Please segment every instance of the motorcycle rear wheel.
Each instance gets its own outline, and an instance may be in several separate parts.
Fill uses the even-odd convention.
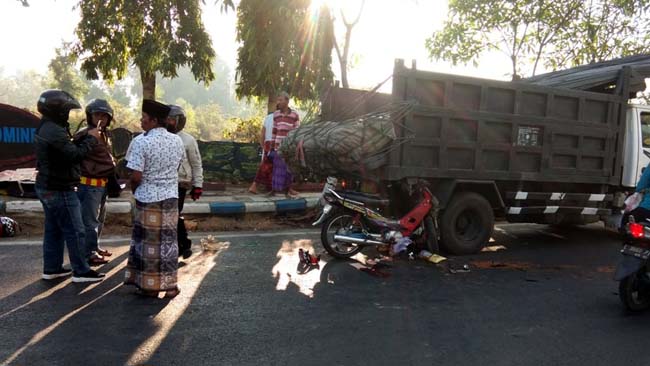
[[[325,221],[322,226],[321,231],[321,241],[324,248],[332,257],[343,259],[351,258],[362,250],[362,246],[339,242],[334,242],[334,234],[349,234],[355,232],[354,218],[350,214],[344,213],[336,213]],[[357,227],[360,233],[361,227]]]
[[[648,285],[643,283],[639,277],[640,273],[638,272],[625,278],[619,282],[619,296],[621,301],[626,308],[628,310],[632,312],[640,312],[650,308],[650,288]]]

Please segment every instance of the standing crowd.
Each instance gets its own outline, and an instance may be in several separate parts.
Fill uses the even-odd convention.
[[[118,195],[120,188],[117,178],[109,128],[114,118],[113,110],[107,101],[100,99],[91,100],[85,107],[86,127],[72,136],[68,120],[70,111],[82,107],[69,93],[59,90],[47,90],[41,94],[36,107],[43,117],[35,135],[35,144],[38,170],[35,189],[45,214],[43,246],[43,279],[49,280],[72,275],[72,282],[101,282],[105,275],[91,268],[107,263],[112,253],[98,244],[106,215],[106,197]],[[195,201],[202,196],[203,174],[201,158],[196,139],[183,131],[186,121],[185,111],[180,107],[146,99],[142,103],[141,125],[143,132],[133,139],[125,157],[130,174],[130,185],[135,201],[133,228],[124,283],[136,286],[138,294],[157,298],[162,291],[167,299],[180,294],[177,275],[179,257],[187,258],[192,255],[191,244],[182,215],[185,199],[188,194]],[[292,187],[293,176],[277,150],[289,132],[299,126],[299,115],[288,106],[289,96],[282,92],[277,99],[277,110],[266,117],[261,142],[263,153],[262,162],[250,191],[257,194],[258,185],[262,185],[272,194],[278,192],[293,196],[297,194]],[[64,245],[67,249],[71,268],[64,267]]]

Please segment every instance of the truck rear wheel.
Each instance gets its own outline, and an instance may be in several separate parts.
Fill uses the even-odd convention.
[[[457,195],[453,198],[443,213],[441,223],[442,247],[451,254],[462,255],[477,253],[488,243],[493,231],[494,225],[494,214],[493,209],[489,202],[482,196],[478,194],[469,192],[465,192]]]

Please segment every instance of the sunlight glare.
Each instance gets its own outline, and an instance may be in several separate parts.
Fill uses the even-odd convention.
[[[314,287],[320,282],[322,269],[327,265],[326,261],[320,259],[318,268],[314,268],[303,274],[298,273],[298,268],[300,261],[298,253],[300,248],[313,254],[315,254],[314,248],[311,240],[303,239],[290,242],[285,240],[277,254],[278,261],[272,269],[272,276],[277,279],[276,291],[286,291],[288,287],[291,283],[298,287],[299,292],[310,298],[314,298]]]

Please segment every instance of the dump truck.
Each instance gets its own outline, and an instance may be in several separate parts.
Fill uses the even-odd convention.
[[[414,63],[409,69],[400,59],[394,65],[392,94],[376,94],[361,101],[354,98],[364,92],[333,87],[323,104],[324,118],[350,107],[343,104],[354,101],[356,109],[371,109],[390,101],[413,101],[414,107],[395,124],[395,133],[401,142],[390,153],[386,164],[377,172],[385,184],[411,184],[424,178],[438,201],[436,224],[443,248],[457,255],[479,252],[488,242],[492,234],[496,216],[511,222],[568,225],[584,224],[602,221],[611,227],[617,226],[626,196],[633,191],[643,169],[650,161],[650,107],[627,103],[643,85],[644,76],[627,66],[620,67],[614,79],[590,86],[588,90],[542,85],[538,82],[526,80],[507,82],[418,70]]]

